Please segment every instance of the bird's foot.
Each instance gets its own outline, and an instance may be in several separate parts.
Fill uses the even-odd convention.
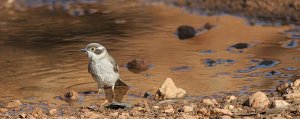
[[[101,89],[98,89],[97,96],[97,100],[98,98],[99,100],[100,96]]]
[[[109,102],[106,98],[103,103],[100,104],[103,105],[104,105],[108,103]]]

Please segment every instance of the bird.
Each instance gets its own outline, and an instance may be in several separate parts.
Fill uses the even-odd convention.
[[[91,75],[93,79],[97,82],[98,86],[98,96],[100,92],[104,87],[111,87],[113,94],[113,98],[115,94],[114,92],[115,84],[119,82],[124,85],[125,83],[124,84],[120,78],[119,69],[119,68],[116,62],[113,57],[110,56],[106,48],[102,45],[98,43],[90,43],[84,48],[80,50],[83,51],[87,54],[87,55],[89,59],[88,70],[88,71]]]

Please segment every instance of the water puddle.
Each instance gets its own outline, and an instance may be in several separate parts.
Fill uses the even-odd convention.
[[[119,64],[121,77],[130,87],[118,95],[124,95],[117,99],[128,103],[144,97],[145,92],[152,96],[168,76],[172,78],[177,86],[186,90],[189,96],[200,96],[225,91],[239,91],[243,93],[260,90],[272,90],[279,80],[285,80],[299,73],[299,51],[294,47],[298,47],[296,38],[290,41],[282,32],[291,28],[287,26],[272,27],[268,26],[250,26],[243,18],[226,15],[219,16],[201,16],[197,14],[190,14],[182,9],[162,4],[148,5],[131,2],[125,3],[107,2],[88,7],[78,6],[70,6],[66,3],[59,9],[38,7],[34,10],[18,11],[4,13],[0,12],[0,88],[0,101],[5,100],[9,97],[19,98],[32,97],[38,97],[38,100],[48,100],[59,104],[64,102],[55,98],[71,89],[76,91],[85,98],[81,100],[92,102],[96,102],[104,99],[104,91],[98,100],[95,95],[98,86],[87,71],[88,58],[79,50],[92,41],[104,45]],[[210,30],[206,31],[205,34],[194,34],[192,38],[180,41],[174,34],[179,26],[186,25],[193,26],[197,29],[207,23],[217,26]],[[149,69],[141,72],[132,72],[127,69],[126,64],[131,60],[137,58],[144,59],[151,64]],[[70,10],[64,9],[70,7]]]

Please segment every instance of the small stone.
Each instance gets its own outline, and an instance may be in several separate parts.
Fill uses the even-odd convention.
[[[204,28],[208,30],[209,30],[215,27],[215,25],[210,24],[212,23],[206,22],[208,23],[204,24],[203,28]]]
[[[79,95],[76,91],[72,90],[71,90],[65,94],[63,98],[67,100],[78,100],[79,96]]]
[[[97,119],[105,117],[104,115],[103,117],[103,115],[92,112],[91,112],[88,118],[91,119]],[[75,117],[75,119],[76,119],[76,118]]]
[[[15,108],[20,106],[23,104],[18,100],[11,100],[11,101],[7,103],[6,107],[9,108]]]
[[[6,108],[0,108],[0,113],[4,113],[8,111]]]
[[[144,109],[143,107],[134,107],[133,110],[135,110],[140,111]]]
[[[183,26],[179,26],[177,29],[177,34],[180,40],[181,39],[182,40],[192,38],[196,35],[197,32],[195,28],[191,26],[187,25],[181,25]]]
[[[50,115],[56,115],[57,113],[57,109],[50,109],[49,112]]]
[[[22,113],[18,116],[21,118],[26,118],[27,116],[27,114],[23,113]]]
[[[237,100],[237,98],[236,97],[232,95],[233,96],[227,96],[226,98],[226,102],[230,103],[231,102]]]
[[[202,108],[197,111],[203,115],[208,116],[210,115],[208,110],[206,108]]]
[[[177,88],[174,83],[172,79],[171,78],[167,78],[164,83],[161,87],[161,88],[158,89],[155,95],[155,100],[162,100],[176,98],[182,98],[186,95],[186,91],[180,88]]]
[[[280,94],[284,94],[288,88],[289,87],[289,83],[282,83],[284,84],[280,84],[276,89],[276,91],[280,93]]]
[[[257,92],[253,94],[243,103],[247,106],[248,106],[256,108],[267,108],[269,106],[270,102],[267,96],[262,92]]]
[[[160,108],[159,106],[153,106],[153,109],[157,109],[156,110]]]
[[[164,111],[164,113],[174,113],[174,108],[170,105],[168,105]]]
[[[194,116],[183,113],[182,114],[183,119],[199,119]]]
[[[211,106],[217,105],[218,104],[216,100],[214,98],[213,100],[209,99],[203,99],[202,102],[203,103],[206,105]]]
[[[148,92],[145,92],[143,97],[146,98],[150,97],[152,95]]]
[[[127,113],[124,112],[122,113],[117,117],[120,119],[126,119],[130,117],[131,116]]]
[[[231,119],[231,117],[226,115],[225,115],[220,118],[222,119]]]
[[[191,106],[184,106],[183,109],[184,112],[192,112],[193,111],[193,107]]]
[[[40,118],[44,116],[44,114],[43,110],[39,108],[35,108],[32,113],[33,116],[37,118]]]
[[[235,108],[234,107],[233,105],[227,105],[223,108],[231,110]]]
[[[287,108],[290,104],[283,100],[276,100],[272,102],[272,107],[275,108]]]
[[[231,111],[230,110],[224,109],[214,108],[212,111],[216,114],[225,115],[233,116],[231,115],[233,115]]]
[[[110,116],[113,117],[118,117],[119,113],[117,112],[113,112],[115,113],[111,113]]]

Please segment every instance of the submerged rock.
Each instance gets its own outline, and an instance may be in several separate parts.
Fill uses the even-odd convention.
[[[283,44],[282,45],[283,48],[294,48],[298,47],[298,39],[292,39],[294,40],[290,40]]]
[[[177,67],[171,68],[171,71],[188,71],[192,69],[192,67],[188,66],[181,66]]]
[[[167,78],[161,88],[158,89],[155,95],[155,99],[157,100],[161,100],[175,98],[181,98],[185,96],[186,95],[186,91],[180,88],[177,88],[174,83],[172,79],[171,78]]]
[[[182,40],[192,38],[196,35],[197,31],[194,27],[187,25],[181,25],[183,26],[179,26],[177,29],[177,32],[178,38]]]
[[[266,93],[261,92],[257,92],[253,94],[243,103],[247,106],[248,106],[256,108],[267,108],[269,106],[270,102],[268,98],[265,94]]]
[[[61,97],[63,100],[69,101],[74,100],[78,100],[79,99],[79,95],[76,91],[72,90],[71,90],[65,94]]]
[[[236,44],[235,44],[231,46],[232,48],[241,49],[249,48],[250,46],[250,44],[246,43],[238,43]]]
[[[136,73],[140,72],[145,71],[149,68],[149,64],[145,61],[141,59],[134,59],[130,61],[127,63],[127,66],[128,70]]]

